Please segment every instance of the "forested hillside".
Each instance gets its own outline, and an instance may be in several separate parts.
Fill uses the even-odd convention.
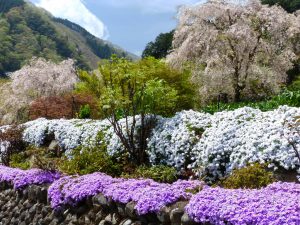
[[[0,40],[1,44],[0,49],[0,75],[20,69],[24,64],[34,56],[39,57],[58,62],[69,57],[75,59],[79,67],[85,69],[91,69],[96,67],[97,63],[100,59],[108,58],[113,54],[123,57],[134,58],[134,55],[114,46],[110,43],[102,40],[92,35],[78,25],[65,20],[61,20],[53,17],[48,12],[22,0],[0,0]]]

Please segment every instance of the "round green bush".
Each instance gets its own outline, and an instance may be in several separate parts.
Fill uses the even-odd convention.
[[[224,179],[220,181],[220,185],[225,188],[232,189],[244,188],[255,189],[265,187],[269,184],[270,184],[276,181],[272,172],[267,171],[266,166],[267,165],[262,165],[257,163],[241,169],[240,169],[233,171],[233,173]]]
[[[80,175],[89,174],[95,172],[102,172],[112,176],[119,176],[121,173],[121,166],[114,160],[109,156],[104,148],[100,147],[88,148],[80,147],[73,150],[71,157],[62,159],[58,168],[64,173],[71,174],[69,175],[80,174]]]

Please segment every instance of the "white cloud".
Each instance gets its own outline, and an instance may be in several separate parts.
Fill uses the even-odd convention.
[[[176,12],[178,6],[184,5],[188,5],[197,3],[202,2],[206,2],[206,0],[112,0],[106,1],[108,0],[102,0],[108,2],[106,3],[116,7],[137,7],[144,12],[151,13],[161,13]]]
[[[106,27],[103,22],[87,9],[87,8],[84,4],[83,0],[38,0],[36,5],[45,9],[50,12],[56,17],[67,19],[82,26],[88,31],[99,38],[106,39],[108,38],[108,31]]]

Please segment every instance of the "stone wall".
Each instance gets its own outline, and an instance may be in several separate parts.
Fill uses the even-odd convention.
[[[134,209],[134,202],[130,202],[127,204],[116,203],[100,194],[82,202],[74,208],[67,208],[58,212],[53,211],[48,202],[47,194],[48,186],[44,185],[39,186],[33,185],[21,191],[14,190],[11,184],[5,183],[0,183],[0,225],[54,225],[58,224],[79,225],[147,225],[194,225],[198,224],[189,219],[188,215],[184,213],[184,208],[187,202],[178,202],[170,206],[163,208],[160,212],[141,216],[137,215]]]

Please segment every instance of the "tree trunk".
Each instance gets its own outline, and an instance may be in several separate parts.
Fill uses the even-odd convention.
[[[235,86],[234,95],[234,102],[240,102],[241,100],[241,90],[239,86],[237,86],[236,88]]]
[[[234,102],[240,102],[241,100],[241,92],[242,88],[241,87],[239,84],[239,80],[240,76],[238,67],[237,68],[236,66],[233,80],[234,96]]]

